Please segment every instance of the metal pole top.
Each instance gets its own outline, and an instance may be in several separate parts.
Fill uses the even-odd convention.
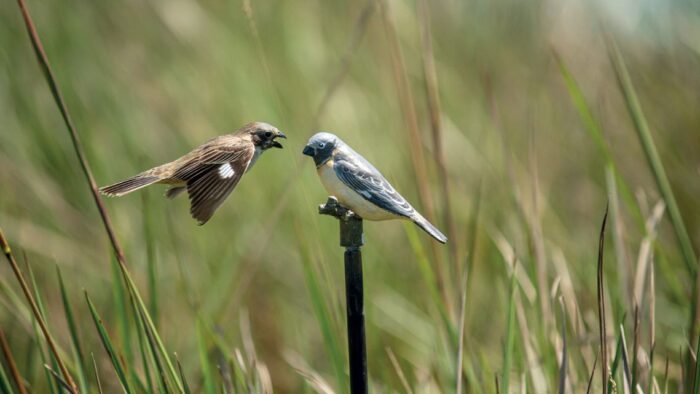
[[[339,219],[340,227],[340,245],[348,249],[358,249],[364,244],[363,225],[362,218],[350,210],[342,206],[335,197],[330,196],[325,204],[319,205],[319,213],[325,215],[333,216]]]

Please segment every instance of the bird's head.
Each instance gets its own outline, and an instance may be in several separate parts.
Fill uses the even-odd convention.
[[[266,150],[273,147],[278,148],[284,148],[278,141],[274,141],[277,137],[287,139],[286,135],[273,126],[269,124],[261,122],[255,122],[249,124],[244,127],[245,132],[249,134],[252,141],[256,148]]]
[[[341,141],[335,135],[325,132],[319,132],[311,137],[303,150],[303,154],[312,157],[316,165],[319,166],[331,158],[333,151]]]

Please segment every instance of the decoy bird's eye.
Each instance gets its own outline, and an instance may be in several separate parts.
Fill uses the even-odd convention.
[[[264,135],[266,138],[270,138],[271,137],[273,133],[270,131],[266,131],[264,134]]]

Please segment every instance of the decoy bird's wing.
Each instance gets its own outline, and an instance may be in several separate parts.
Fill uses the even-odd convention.
[[[248,148],[240,147],[234,150],[224,146],[214,147],[202,152],[197,161],[195,157],[196,162],[189,162],[175,173],[175,177],[186,181],[187,189],[191,205],[191,215],[201,224],[207,223],[215,211],[233,190],[245,172],[254,154],[254,146],[250,143]]]
[[[392,213],[402,216],[411,217],[415,211],[413,207],[406,201],[378,171],[369,165],[355,164],[348,160],[336,158],[334,161],[334,170],[339,179],[346,185],[358,193],[365,199],[378,206]]]

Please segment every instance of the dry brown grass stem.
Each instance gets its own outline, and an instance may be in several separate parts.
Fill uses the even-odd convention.
[[[389,47],[392,69],[392,73],[396,87],[397,95],[407,130],[412,163],[415,172],[421,206],[425,217],[431,222],[435,223],[434,203],[430,193],[430,185],[427,167],[415,109],[415,102],[413,97],[402,51],[394,23],[390,15],[389,7],[386,0],[379,0],[382,18]],[[453,312],[450,293],[447,287],[448,283],[441,252],[436,242],[430,242],[433,255],[433,261],[436,272],[437,286],[440,292],[447,311]]]
[[[544,235],[541,223],[541,216],[539,200],[540,195],[539,176],[534,136],[531,135],[529,151],[530,151],[530,164],[532,176],[532,208],[528,215],[525,201],[522,198],[519,204],[523,212],[523,217],[528,218],[535,258],[536,274],[536,278],[541,311],[544,321],[546,330],[553,328],[555,324],[555,318],[552,309],[547,291],[550,287],[546,276],[548,271]]]
[[[390,347],[386,347],[385,349],[392,365],[403,387],[405,393],[409,394],[413,394],[413,391],[410,386],[407,380],[403,371],[400,366],[396,357]],[[456,392],[459,393],[459,391]]]
[[[17,0],[31,42],[40,67],[67,128],[76,154],[80,163],[83,172],[89,185],[92,196],[97,208],[118,262],[121,273],[127,285],[129,295],[140,300],[137,304],[142,310],[143,315],[145,316],[148,329],[155,333],[155,327],[132,280],[128,270],[124,252],[117,238],[105,206],[100,197],[97,185],[78,134],[55,78],[45,51],[24,0]],[[156,336],[158,346],[167,364],[169,372],[178,385],[178,389],[182,391],[181,384],[175,374],[173,365],[169,358],[159,337]],[[59,364],[62,373],[71,387],[76,387],[74,382],[63,366]],[[73,391],[78,392],[77,388]]]
[[[22,378],[20,374],[8,343],[5,336],[4,332],[0,327],[0,345],[4,354],[11,374],[20,393],[21,394],[26,394],[27,392]]]
[[[442,140],[441,107],[438,84],[432,40],[432,34],[430,18],[430,8],[427,0],[419,0],[418,5],[418,13],[420,18],[421,30],[422,59],[427,102],[430,119],[431,132],[435,159],[437,167],[442,199],[443,222],[447,229],[448,238],[454,241],[448,244],[452,261],[453,275],[454,280],[462,277],[459,269],[458,248],[456,225],[453,219],[450,198],[450,186]],[[452,284],[458,289],[457,283]]]
[[[0,246],[13,271],[30,306],[33,314],[38,323],[47,343],[66,382],[73,390],[74,392],[78,391],[76,385],[66,367],[60,355],[53,339],[43,318],[38,306],[26,281],[16,261],[2,230],[0,228]],[[9,345],[5,350],[6,358],[8,355]],[[13,375],[16,372],[12,371]]]

